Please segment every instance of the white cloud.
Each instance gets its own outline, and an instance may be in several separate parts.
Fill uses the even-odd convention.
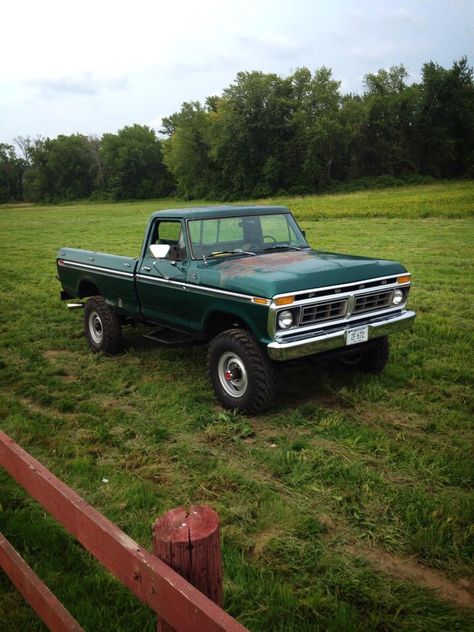
[[[301,44],[285,34],[277,33],[270,31],[266,31],[257,39],[262,45],[271,51],[280,54],[287,54],[292,55],[299,54],[302,50]]]
[[[381,40],[374,38],[361,45],[355,46],[349,49],[349,54],[355,58],[372,65],[373,64],[390,65],[403,63],[407,66],[407,59],[411,59],[414,56],[419,56],[424,62],[429,57],[434,45],[432,41],[422,37],[416,40],[403,39],[395,40]],[[372,67],[368,72],[372,72],[378,69],[379,65],[377,68]]]
[[[376,13],[377,18],[381,18],[393,22],[399,21],[397,22],[405,23],[411,25],[418,25],[423,21],[420,15],[410,11],[405,7],[400,7],[391,8],[385,7],[378,9]]]
[[[281,57],[292,58],[302,53],[304,49],[300,42],[286,34],[268,30],[256,35],[249,35],[237,36],[238,41],[246,46],[250,46],[253,49],[266,54],[272,57]]]
[[[349,50],[349,55],[365,61],[374,62],[380,62],[386,55],[390,55],[400,49],[400,45],[392,42],[374,42],[370,44],[366,44],[354,47]]]
[[[90,96],[95,95],[105,90],[112,90],[123,89],[127,87],[127,81],[125,77],[98,78],[93,76],[92,73],[87,72],[76,75],[53,78],[34,79],[25,81],[26,85],[34,87],[38,89],[40,94],[49,96],[53,93],[57,94]]]

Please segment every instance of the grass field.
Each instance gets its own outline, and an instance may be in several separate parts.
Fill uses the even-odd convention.
[[[474,181],[338,195],[270,200],[289,205],[315,248],[401,260],[414,275],[410,306],[418,312],[414,330],[392,338],[391,359],[384,373],[376,378],[343,372],[335,364],[308,362],[281,370],[276,405],[266,414],[254,418],[225,412],[216,404],[205,372],[205,347],[162,348],[142,338],[138,329],[126,332],[126,351],[118,357],[93,356],[87,348],[79,312],[68,312],[59,300],[53,259],[62,244],[137,256],[149,212],[182,203],[172,200],[118,204],[84,204],[50,207],[0,206],[1,277],[0,340],[0,427],[137,541],[150,547],[152,521],[170,508],[191,503],[211,504],[222,518],[226,610],[253,631],[372,630],[469,630],[474,624],[473,384],[474,380]],[[152,613],[127,593],[4,473],[0,471],[0,529],[87,630],[139,631],[155,629]],[[4,575],[0,573],[0,631],[44,629]]]

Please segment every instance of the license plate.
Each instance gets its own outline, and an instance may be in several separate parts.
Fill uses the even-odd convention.
[[[354,328],[346,331],[346,345],[351,345],[360,343],[368,341],[368,326],[364,326],[362,327]]]

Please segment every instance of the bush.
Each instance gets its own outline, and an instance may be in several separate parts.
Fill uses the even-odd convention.
[[[103,190],[97,190],[93,192],[89,198],[90,202],[101,201],[111,201],[115,199],[113,194],[111,192]]]
[[[309,187],[305,185],[297,184],[299,185],[292,185],[288,190],[290,195],[309,195],[313,193],[312,189]]]
[[[273,192],[272,188],[267,184],[265,183],[258,183],[254,188],[252,192],[252,197],[255,198],[266,198],[271,196]]]

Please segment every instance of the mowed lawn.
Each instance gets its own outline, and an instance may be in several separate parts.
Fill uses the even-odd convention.
[[[55,268],[56,249],[64,245],[137,255],[150,211],[185,204],[176,200],[39,207],[25,205],[0,207],[1,283],[0,326],[0,428],[142,545],[151,547],[151,522],[167,510],[180,505],[209,504],[219,512],[222,523],[226,610],[253,631],[372,630],[469,630],[474,624],[473,386],[474,382],[474,181],[344,194],[270,200],[290,206],[314,248],[401,260],[414,275],[409,306],[418,312],[414,330],[391,338],[391,359],[382,376],[365,376],[339,369],[336,363],[308,361],[279,371],[276,403],[268,413],[253,418],[223,411],[216,403],[206,373],[206,346],[164,348],[143,338],[141,327],[125,331],[126,350],[117,357],[93,356],[87,349],[80,312],[69,312],[60,301]],[[0,529],[87,630],[137,631],[154,630],[154,616],[111,577],[2,471],[0,475]],[[0,631],[43,630],[43,625],[0,571]]]

